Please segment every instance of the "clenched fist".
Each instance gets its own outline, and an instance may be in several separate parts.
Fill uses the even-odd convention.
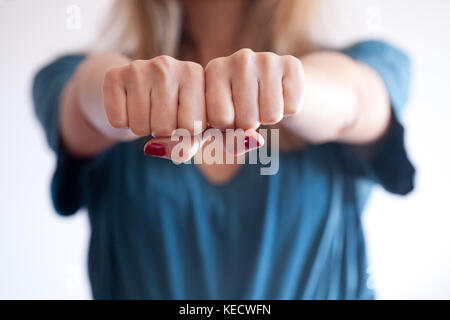
[[[167,56],[160,56],[149,60],[136,60],[125,66],[111,69],[106,73],[103,87],[104,103],[109,122],[115,128],[129,128],[136,135],[141,136],[152,135],[156,137],[169,137],[176,128],[184,128],[193,132],[193,125],[195,120],[200,121],[206,126],[206,120],[204,74],[202,66],[193,62],[183,62]]]
[[[115,128],[128,128],[137,136],[154,136],[145,146],[146,154],[170,158],[170,152],[176,143],[169,138],[174,130],[183,128],[194,134],[194,122],[201,121],[203,130],[210,127],[221,129],[243,129],[250,138],[257,141],[256,145],[262,145],[262,138],[255,130],[262,124],[266,125],[278,123],[284,116],[296,114],[301,108],[303,92],[304,76],[300,60],[292,56],[279,56],[270,52],[256,53],[248,49],[242,49],[227,57],[218,58],[210,61],[204,70],[198,63],[181,61],[167,56],[161,56],[148,60],[134,61],[125,66],[111,69],[107,72],[104,81],[103,92],[105,109],[110,124]]]
[[[206,104],[209,124],[214,127],[221,128],[231,128],[256,129],[262,124],[268,125],[278,123],[285,116],[296,114],[300,110],[302,98],[303,72],[300,60],[292,56],[279,56],[273,53],[266,52],[262,53],[256,53],[248,49],[242,49],[230,56],[216,59],[209,62],[205,69],[206,95]]]

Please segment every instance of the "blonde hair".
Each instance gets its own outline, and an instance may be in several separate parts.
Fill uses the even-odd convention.
[[[183,39],[183,11],[181,3],[177,0],[116,0],[108,23],[103,36],[113,36],[111,47],[135,59],[148,59],[160,55],[169,55],[178,58]],[[317,0],[246,0],[252,1],[244,29],[239,40],[240,46],[250,48],[256,51],[270,51],[280,54],[291,54],[299,56],[313,50],[315,46],[312,36],[310,25],[316,6]]]

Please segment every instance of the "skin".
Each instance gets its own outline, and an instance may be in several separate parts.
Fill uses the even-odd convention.
[[[190,0],[185,2],[186,18],[185,28],[196,47],[198,54],[198,62],[180,61],[168,56],[161,56],[148,60],[132,61],[121,54],[111,53],[88,57],[80,65],[75,74],[65,87],[61,102],[60,127],[63,144],[67,150],[77,156],[88,157],[96,155],[120,141],[130,141],[142,136],[155,136],[148,144],[163,145],[166,150],[164,157],[169,157],[175,142],[168,138],[175,129],[183,128],[193,133],[193,120],[200,120],[204,130],[207,126],[222,130],[229,128],[244,129],[246,135],[261,145],[265,142],[255,130],[261,125],[272,125],[283,128],[292,138],[279,141],[283,149],[303,148],[306,143],[321,143],[337,141],[358,145],[360,149],[369,148],[382,136],[388,126],[391,115],[389,101],[383,82],[372,69],[339,53],[323,51],[310,54],[302,57],[280,56],[270,52],[254,52],[249,49],[239,49],[236,45],[246,1],[242,0],[212,1]],[[203,164],[198,167],[211,182],[219,184],[227,181],[236,173],[240,165]],[[201,145],[184,155],[186,159],[192,157]],[[247,150],[234,151],[239,156]],[[230,27],[228,21],[237,21]],[[253,143],[250,149],[257,146]]]

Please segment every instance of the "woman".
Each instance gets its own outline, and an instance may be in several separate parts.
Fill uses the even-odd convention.
[[[409,81],[409,60],[400,50],[380,41],[361,42],[343,50],[318,49],[306,24],[314,17],[313,1],[287,0],[227,0],[203,1],[136,0],[117,2],[112,25],[122,27],[115,51],[93,55],[73,55],[60,58],[39,72],[35,79],[33,93],[36,112],[46,132],[49,143],[57,155],[57,165],[52,182],[52,194],[55,207],[60,214],[69,215],[84,207],[88,209],[92,231],[89,252],[89,272],[94,299],[371,299],[374,293],[366,286],[367,270],[365,247],[360,217],[372,185],[377,182],[390,192],[404,195],[412,189],[414,170],[407,158],[403,145],[403,129],[396,117],[406,103]],[[246,152],[267,145],[278,147],[276,139],[264,140],[258,131],[261,125],[279,138],[280,153],[277,173],[261,175],[262,162],[241,164]],[[167,160],[179,155],[186,161],[219,142],[224,143],[223,156],[236,155],[232,163],[175,164]],[[242,148],[229,146],[227,141],[209,140],[195,129],[194,123],[200,124],[200,131],[236,129],[244,133]],[[170,136],[176,128],[192,133],[192,144],[180,153],[172,152],[178,142]]]

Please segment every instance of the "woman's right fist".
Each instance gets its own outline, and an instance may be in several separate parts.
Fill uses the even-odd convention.
[[[129,128],[136,136],[170,137],[174,130],[182,128],[194,134],[194,121],[201,121],[203,131],[206,125],[205,90],[203,67],[197,63],[180,61],[168,56],[159,56],[149,60],[136,60],[125,66],[110,69],[105,75],[103,87],[103,97],[106,114],[112,127],[117,128]]]

